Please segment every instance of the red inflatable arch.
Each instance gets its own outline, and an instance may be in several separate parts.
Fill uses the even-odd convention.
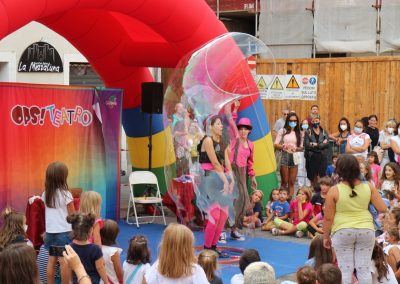
[[[88,59],[107,87],[124,89],[123,114],[122,122],[127,135],[132,163],[135,169],[147,169],[148,158],[141,157],[149,150],[140,137],[148,137],[148,126],[137,127],[134,122],[144,118],[140,111],[141,101],[141,83],[154,81],[148,67],[175,67],[178,62],[183,55],[196,49],[205,43],[227,31],[204,0],[0,0],[0,39],[32,21],[40,22],[66,38],[73,45]],[[166,133],[162,125],[162,116],[153,118],[153,123],[158,124],[153,129],[153,134],[160,133],[155,139],[157,147],[153,148],[153,157],[164,157],[164,146],[163,138]],[[164,159],[152,163],[153,167],[162,185],[164,181],[163,169]]]
[[[87,58],[108,87],[124,88],[124,108],[132,108],[140,105],[141,81],[153,81],[147,67],[174,67],[182,55],[196,48],[213,38],[227,31],[225,27],[215,16],[204,0],[188,0],[182,1],[172,0],[68,0],[6,0],[0,2],[0,39],[32,21],[38,21],[65,37]]]

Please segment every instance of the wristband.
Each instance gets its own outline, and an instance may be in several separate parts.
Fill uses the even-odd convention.
[[[82,276],[78,279],[77,283],[79,283],[83,278],[87,278],[91,279],[89,275],[88,276],[87,274]]]

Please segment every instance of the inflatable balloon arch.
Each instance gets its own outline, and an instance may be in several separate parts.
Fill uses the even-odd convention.
[[[246,60],[251,55],[270,59],[273,63],[273,58],[267,47],[258,39],[249,35],[238,33],[229,33],[204,0],[144,0],[136,1],[114,0],[15,0],[0,2],[0,39],[32,21],[38,21],[63,36],[85,56],[100,76],[107,87],[114,88],[123,88],[124,94],[122,123],[128,137],[127,142],[130,152],[133,170],[148,169],[148,123],[136,123],[144,121],[141,109],[141,83],[154,81],[148,67],[177,68],[170,80],[165,93],[163,115],[153,115],[153,169],[164,188],[168,188],[173,180],[186,178],[194,184],[193,191],[201,196],[197,187],[201,173],[196,157],[196,145],[207,132],[207,119],[212,115],[219,114],[229,118],[230,113],[225,106],[240,98],[238,118],[249,117],[254,127],[249,137],[254,143],[254,167],[259,188],[268,196],[270,191],[277,183],[275,172],[276,166],[269,124],[255,83]],[[187,136],[178,135],[179,129],[187,127]],[[224,138],[231,139],[229,132],[224,130]],[[179,113],[186,113],[183,120],[179,118]],[[178,208],[180,200],[174,200]]]

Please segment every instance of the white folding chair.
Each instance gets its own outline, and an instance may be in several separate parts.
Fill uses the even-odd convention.
[[[162,217],[165,225],[166,223],[164,211],[158,182],[157,178],[155,174],[149,171],[135,171],[130,174],[129,178],[130,190],[130,196],[128,206],[126,221],[129,224],[136,224],[137,228],[139,228],[139,224],[146,224],[153,223],[156,217]],[[157,189],[155,196],[151,196],[135,197],[134,190],[134,186],[139,184],[156,185]],[[158,204],[160,205],[162,216],[156,216],[157,209],[154,208],[154,215],[138,216],[137,213],[136,204],[149,205],[155,206]],[[132,204],[134,210],[135,222],[130,222],[130,210]],[[140,222],[139,219],[150,219],[149,221],[144,221]]]

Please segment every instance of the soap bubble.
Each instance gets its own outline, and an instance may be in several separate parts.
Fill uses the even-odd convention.
[[[166,129],[170,128],[172,136],[166,138],[165,176],[168,189],[167,193],[171,202],[170,208],[174,210],[179,220],[184,223],[189,224],[193,221],[201,224],[202,214],[206,213],[209,222],[214,222],[211,211],[217,208],[223,208],[223,212],[229,216],[229,222],[232,226],[235,218],[233,204],[237,194],[236,184],[226,192],[222,192],[224,188],[223,174],[230,184],[233,176],[227,171],[218,173],[212,170],[207,171],[205,163],[199,163],[199,152],[203,151],[200,144],[204,136],[215,134],[211,122],[218,114],[223,125],[223,130],[220,136],[221,143],[219,147],[228,148],[231,141],[237,138],[237,129],[231,113],[231,106],[235,101],[250,98],[253,102],[258,98],[259,92],[249,67],[249,60],[261,59],[270,60],[273,74],[275,66],[272,54],[262,41],[250,35],[241,33],[227,33],[216,38],[192,53],[185,56],[181,59],[171,77],[164,97],[163,120]],[[196,209],[194,206],[190,198],[196,199]],[[253,125],[258,125],[254,120]],[[176,160],[171,165],[171,160]]]

